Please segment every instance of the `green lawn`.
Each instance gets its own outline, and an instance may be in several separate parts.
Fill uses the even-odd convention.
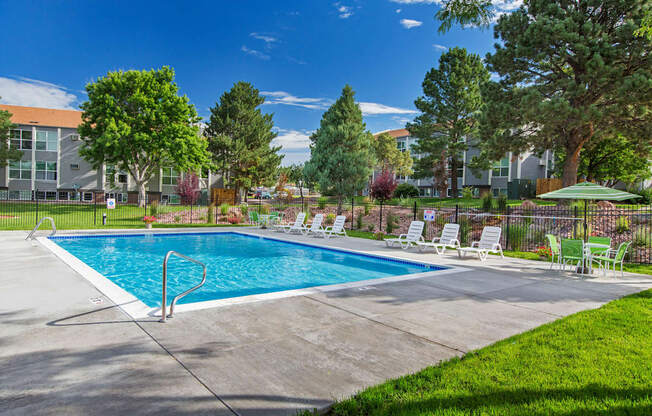
[[[464,207],[479,208],[482,206],[482,200],[479,198],[475,198],[467,200],[460,198],[425,198],[407,198],[402,200],[394,198],[385,203],[389,205],[398,205],[402,204],[411,208],[416,200],[417,206],[422,208],[437,207],[446,207],[451,208],[459,205]],[[556,201],[534,199],[533,201],[538,205],[556,205]],[[508,206],[520,206],[523,201],[521,200],[508,200]],[[359,205],[363,203],[366,197],[354,197],[355,204]],[[497,202],[494,197],[494,205],[495,207]]]
[[[373,415],[537,415],[652,415],[652,302],[652,291],[648,290],[607,304],[598,309],[578,313],[470,353],[460,359],[453,359],[411,375],[388,381],[335,404],[330,414],[334,416]]]

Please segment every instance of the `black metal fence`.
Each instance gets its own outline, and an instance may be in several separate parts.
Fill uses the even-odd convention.
[[[342,206],[342,212],[347,218],[346,229],[397,235],[406,232],[412,220],[423,219],[425,210],[434,210],[434,221],[427,221],[423,236],[428,240],[439,235],[444,224],[455,223],[460,224],[460,242],[465,245],[478,240],[484,226],[498,226],[503,229],[501,243],[504,249],[519,251],[535,251],[538,247],[546,245],[545,234],[552,234],[564,238],[584,238],[585,234],[611,237],[613,247],[624,241],[632,241],[629,257],[630,262],[652,264],[652,206],[623,205],[589,206],[585,213],[583,206],[547,206],[530,204],[483,209],[478,201],[447,201],[425,204],[420,200],[406,200],[396,205],[384,205],[347,199]],[[293,221],[298,212],[307,212],[310,218],[318,213],[326,214],[326,223],[332,222],[337,214],[337,205],[324,198],[303,198],[290,201],[274,200],[252,200],[239,205],[209,205],[205,202],[186,205],[165,204],[151,199],[143,206],[117,201],[114,209],[107,208],[104,193],[81,193],[66,201],[42,199],[26,200],[0,199],[0,230],[27,230],[32,228],[42,216],[54,217],[58,229],[121,228],[133,228],[144,227],[143,216],[156,216],[156,226],[196,226],[220,224],[248,224],[251,212],[266,213],[274,211],[283,213],[285,221]],[[43,224],[44,229],[50,224]]]

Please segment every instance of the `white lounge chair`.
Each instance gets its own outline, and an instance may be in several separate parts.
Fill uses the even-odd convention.
[[[304,221],[307,214],[303,212],[298,213],[294,223],[292,224],[280,224],[274,225],[274,229],[288,233],[292,231],[301,231],[304,227]]]
[[[413,245],[420,241],[424,241],[422,233],[424,226],[424,221],[412,221],[409,227],[407,234],[402,234],[397,238],[393,238],[385,239],[386,244],[388,247],[392,247],[395,245],[399,246],[404,249],[407,249]]]
[[[342,236],[346,237],[347,235],[344,229],[346,218],[343,214],[336,217],[332,226],[328,226],[321,230],[317,231],[315,236],[320,236],[325,238],[329,238],[335,236]]]
[[[477,253],[481,261],[485,261],[489,253],[499,253],[503,259],[504,257],[500,243],[501,229],[500,227],[486,226],[483,230],[481,236],[480,241],[474,241],[470,247],[465,247],[457,248],[458,255],[462,257],[466,255],[466,253]]]
[[[437,254],[443,255],[447,247],[448,248],[456,249],[461,247],[458,238],[459,228],[459,224],[446,223],[443,228],[440,237],[434,237],[431,242],[416,242],[417,246],[420,252],[428,248],[434,248]]]
[[[321,225],[323,221],[323,214],[320,213],[315,215],[311,224],[309,227],[304,227],[302,233],[307,234],[305,235],[315,234],[319,232],[323,229]]]

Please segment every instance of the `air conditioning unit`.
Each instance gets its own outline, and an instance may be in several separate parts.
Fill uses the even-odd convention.
[[[80,138],[79,134],[71,134],[70,137],[71,141],[79,141],[80,139]]]

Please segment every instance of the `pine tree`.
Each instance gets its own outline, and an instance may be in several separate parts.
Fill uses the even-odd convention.
[[[467,53],[466,49],[456,47],[443,54],[439,60],[439,67],[431,69],[426,75],[422,85],[424,94],[415,101],[415,105],[422,112],[412,123],[408,123],[407,127],[411,134],[419,139],[413,150],[421,156],[416,161],[415,178],[435,177],[435,187],[440,191],[440,196],[444,197],[448,185],[446,178],[450,178],[452,195],[457,198],[458,190],[457,169],[463,167],[462,155],[468,148],[468,140],[477,135],[479,123],[478,116],[482,106],[481,85],[489,80],[489,74],[478,55]]]
[[[8,135],[12,127],[14,126],[11,122],[11,115],[8,111],[0,110],[0,168],[5,167],[9,161],[17,161],[21,159],[22,155],[21,151],[10,147]]]
[[[310,138],[311,142],[311,158],[304,166],[304,175],[318,183],[322,192],[336,195],[338,203],[338,214],[341,214],[343,199],[347,196],[351,196],[363,190],[366,185],[374,164],[373,149],[372,144],[373,136],[367,129],[362,117],[362,112],[354,100],[354,92],[350,86],[346,85],[337,101],[323,114],[319,128]]]
[[[240,199],[247,189],[273,181],[283,156],[277,153],[282,147],[270,145],[272,141],[277,135],[273,130],[273,114],[263,114],[258,107],[264,103],[265,99],[251,84],[242,81],[234,84],[230,91],[224,93],[211,111],[210,121],[205,132],[209,142],[208,147],[217,170],[222,174],[227,185],[232,186],[237,190]]]

